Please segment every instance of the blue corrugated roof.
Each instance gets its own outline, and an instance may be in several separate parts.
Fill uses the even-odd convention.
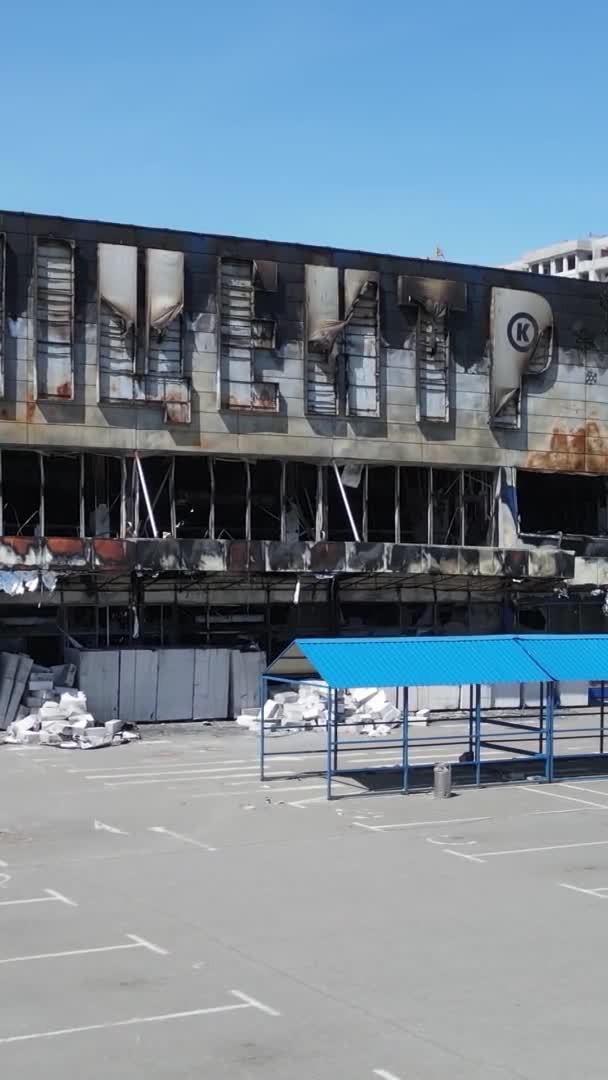
[[[349,639],[298,639],[268,667],[267,674],[276,676],[292,674],[304,677],[317,674],[332,688],[351,688],[364,686],[449,685],[547,681],[547,673],[518,642],[515,637],[506,635],[484,636],[420,638],[404,637]]]
[[[521,646],[532,659],[549,673],[550,677],[555,680],[579,680],[608,681],[608,635],[522,635],[517,639]]]

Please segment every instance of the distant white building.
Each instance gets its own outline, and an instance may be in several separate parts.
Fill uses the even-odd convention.
[[[558,275],[563,277],[594,281],[608,281],[608,235],[592,235],[586,238],[557,243],[531,251],[507,265],[508,269],[522,270],[545,275]]]

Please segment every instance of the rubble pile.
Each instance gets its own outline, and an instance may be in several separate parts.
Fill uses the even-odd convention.
[[[264,724],[269,730],[286,729],[307,729],[327,727],[329,690],[325,684],[302,683],[292,690],[275,692],[264,704]],[[373,736],[389,735],[391,729],[401,724],[401,712],[388,698],[384,690],[375,686],[342,692],[338,696],[338,722],[347,731],[350,726],[355,733]],[[238,725],[259,733],[262,721],[260,709],[246,709],[236,720]]]
[[[8,725],[4,739],[4,743],[53,746],[69,749],[91,749],[130,741],[140,738],[136,725],[115,719],[98,726],[94,717],[88,710],[86,696],[82,691],[74,688],[76,669],[72,663],[47,668],[32,664],[21,703],[17,708],[16,716]]]

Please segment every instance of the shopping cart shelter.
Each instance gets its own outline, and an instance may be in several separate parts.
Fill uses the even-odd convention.
[[[322,687],[327,696],[327,723],[323,725],[323,762],[320,766],[320,730],[314,745],[296,746],[293,754],[309,755],[315,772],[324,772],[328,797],[332,798],[332,781],[338,777],[356,777],[371,789],[419,790],[430,785],[435,761],[453,766],[455,784],[482,784],[535,777],[546,781],[608,770],[608,754],[605,750],[605,684],[608,680],[608,635],[499,635],[427,638],[297,639],[270,664],[261,679],[261,706],[279,690],[303,684]],[[392,688],[401,719],[385,737],[359,736],[358,725],[343,715],[343,692],[366,687]],[[418,720],[411,703],[414,688],[460,686],[460,709],[440,711],[429,725]],[[284,746],[276,752],[262,722],[260,740],[261,777],[265,780],[267,758],[284,755]],[[507,686],[520,689],[519,707],[505,707],[495,690]],[[577,687],[579,704],[570,704],[572,686]]]

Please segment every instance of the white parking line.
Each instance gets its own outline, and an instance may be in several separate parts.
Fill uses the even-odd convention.
[[[211,775],[229,775],[233,773],[240,773],[259,770],[259,765],[252,763],[247,766],[233,766],[211,767],[207,766],[197,767],[191,767],[184,763],[178,771],[169,771],[162,768],[152,772],[133,771],[116,777],[113,773],[93,774],[87,774],[86,779],[95,781],[106,780],[112,780],[116,783],[122,783],[134,779],[150,780],[154,778],[172,779],[176,777],[196,775],[200,776]]]
[[[171,764],[160,761],[155,763],[124,766],[108,766],[98,769],[72,768],[65,771],[71,774],[83,774],[88,777],[92,776],[99,779],[109,772],[113,775],[128,774],[140,771],[144,774],[151,770],[181,770],[191,767],[202,768],[211,770],[222,767],[239,765],[255,767],[259,767],[258,759],[252,756],[247,758],[235,759],[221,759],[202,762],[198,765],[193,761],[182,761]],[[276,755],[277,760],[299,760],[302,755]]]
[[[566,844],[550,845],[518,849],[510,849],[486,852],[482,851],[474,856],[444,848],[444,852],[477,862],[482,862],[491,857],[508,856],[522,854],[541,853],[547,851],[586,848],[597,846],[604,846],[608,845],[608,840],[600,840],[596,841],[571,843]]]
[[[61,958],[125,950],[130,950],[143,947],[159,955],[169,955],[168,951],[145,940],[135,935],[127,934],[126,937],[130,939],[130,943],[108,946],[94,947],[38,954],[33,954],[0,959],[0,965],[22,962]]]
[[[209,852],[214,852],[218,850],[216,848],[205,843],[195,839],[168,829],[162,826],[156,826],[154,827],[149,827],[148,831],[154,832],[158,834],[165,835],[178,840],[184,843],[196,846]]]
[[[472,862],[483,863],[483,859],[479,857],[459,851],[454,850],[445,847],[444,852],[467,860]]]
[[[34,1033],[0,1037],[0,1044],[5,1044],[65,1036],[73,1034],[152,1023],[156,1023],[235,1011],[253,1008],[275,1018],[281,1015],[277,1011],[246,995],[239,991],[229,991],[232,995],[240,999],[239,1003],[143,1017],[134,1017],[128,1019]]]
[[[256,999],[238,990],[231,990],[230,993],[241,1000],[248,1006],[258,1009],[268,1015],[276,1018],[282,1015],[278,1011],[265,1005]]]
[[[300,808],[304,809],[310,804],[327,801],[324,796],[315,796],[317,797],[312,797],[301,800],[288,802],[287,805],[296,808]]]
[[[112,834],[123,835],[125,836],[130,834],[116,827],[107,824],[96,819],[94,819],[94,831],[106,831]]]
[[[7,900],[0,901],[0,906],[11,906],[15,905],[48,902],[55,900],[72,907],[78,907],[77,903],[71,900],[55,890],[49,889],[45,889],[46,896],[21,899]]]
[[[608,899],[608,888],[604,887],[596,889],[586,889],[565,883],[558,883],[559,887],[587,895],[590,895],[602,899]]]
[[[374,1069],[372,1074],[378,1077],[382,1080],[401,1080],[396,1075],[387,1071],[383,1069]]]
[[[578,803],[584,805],[598,808],[608,810],[608,803],[602,803],[592,802],[588,800],[560,794],[556,792],[545,790],[544,788],[530,787],[526,787],[526,791],[533,793]]]
[[[356,821],[352,823],[371,831],[385,831],[391,829],[409,828],[421,826],[427,826],[475,822],[492,820],[491,816],[485,816],[483,817],[474,817],[443,819],[439,819],[427,821],[418,821],[403,823],[393,823],[374,826],[367,825]]]
[[[606,797],[607,793],[576,783],[563,783],[559,786],[577,791],[584,791],[602,797]],[[608,809],[608,802],[606,806]]]

